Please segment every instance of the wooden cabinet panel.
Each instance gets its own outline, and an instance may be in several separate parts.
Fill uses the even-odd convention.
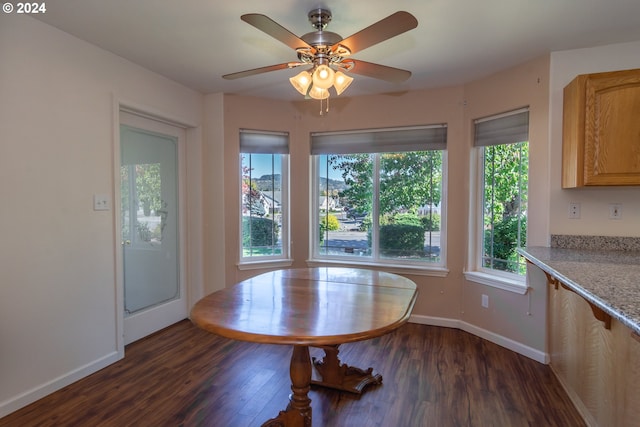
[[[632,332],[632,338],[629,342],[628,355],[628,360],[624,363],[617,366],[618,378],[625,378],[625,382],[618,385],[624,389],[620,393],[624,398],[619,404],[622,408],[617,409],[624,414],[621,418],[621,425],[636,426],[640,425],[640,406],[638,396],[640,396],[640,336]]]
[[[604,323],[596,318],[588,303],[579,295],[560,286],[549,286],[549,339],[550,366],[587,423],[592,426],[623,427],[640,427],[640,339],[627,327],[615,319],[611,320],[610,329],[606,328]]]
[[[640,185],[640,69],[582,75],[576,77],[564,90],[563,131],[563,160],[562,183],[563,188],[586,186],[625,185]]]

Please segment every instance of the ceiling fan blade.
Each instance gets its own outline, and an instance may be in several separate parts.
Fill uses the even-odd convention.
[[[268,17],[262,14],[246,14],[241,16],[242,20],[280,41],[294,50],[300,48],[306,48],[315,53],[315,49],[300,38]]]
[[[399,11],[379,21],[348,37],[335,45],[334,49],[341,45],[345,46],[350,50],[352,54],[367,48],[417,27],[418,23],[417,19],[410,13],[403,11]]]
[[[222,76],[224,79],[231,80],[250,76],[264,73],[274,71],[285,69],[292,68],[298,65],[298,63],[284,63],[280,64],[262,67],[243,71],[224,75]]]
[[[354,59],[349,59],[349,61],[353,62],[354,66],[349,72],[349,73],[361,75],[387,81],[394,83],[400,83],[406,81],[411,76],[411,72],[406,70],[391,67]]]

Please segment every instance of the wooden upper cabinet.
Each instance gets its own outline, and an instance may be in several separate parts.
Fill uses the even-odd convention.
[[[562,187],[640,185],[640,69],[579,75],[564,88],[563,117],[563,150]]]

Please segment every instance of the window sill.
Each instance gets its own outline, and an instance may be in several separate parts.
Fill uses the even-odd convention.
[[[526,284],[526,280],[523,276],[522,280],[508,278],[481,272],[473,271],[465,271],[464,275],[467,280],[481,284],[516,293],[522,295],[526,294],[529,288]]]
[[[250,270],[254,269],[275,268],[279,268],[290,267],[293,263],[293,259],[281,259],[277,260],[273,259],[268,259],[270,260],[251,261],[239,263],[237,265],[238,270]]]
[[[377,269],[384,269],[384,271],[392,273],[428,276],[437,277],[446,277],[449,272],[448,268],[435,266],[431,267],[397,264],[388,263],[364,262],[345,261],[330,259],[323,260],[314,259],[305,261],[309,267],[320,267],[329,265],[333,266],[356,267],[369,268],[374,267]]]

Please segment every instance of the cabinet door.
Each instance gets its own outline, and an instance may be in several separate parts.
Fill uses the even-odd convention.
[[[640,185],[640,71],[626,71],[591,75],[586,81],[585,94],[585,120],[584,173],[585,185]]]

